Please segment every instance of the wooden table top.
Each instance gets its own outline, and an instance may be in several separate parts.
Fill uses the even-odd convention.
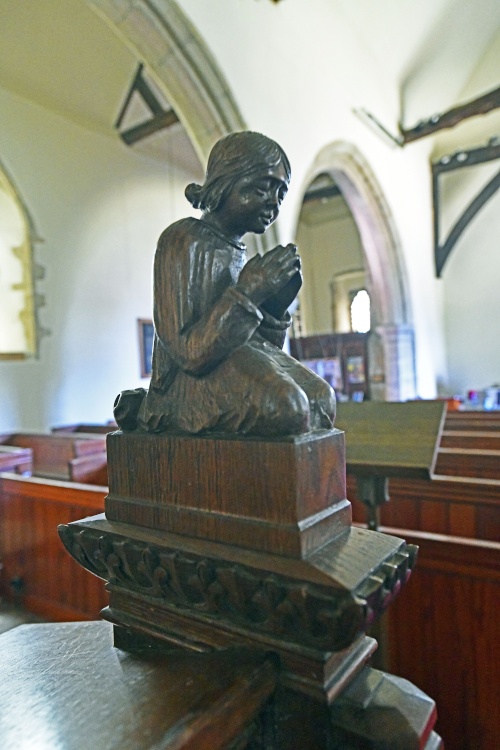
[[[112,647],[112,627],[106,622],[23,625],[0,636],[0,657],[2,668],[0,687],[0,747],[5,750],[161,750],[215,750],[224,748],[248,726],[274,688],[276,676],[274,664],[265,656],[240,650],[194,654],[178,651],[163,653],[151,651],[133,655]]]

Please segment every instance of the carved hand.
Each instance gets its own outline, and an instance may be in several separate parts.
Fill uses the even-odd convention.
[[[260,307],[278,320],[282,319],[288,309],[296,297],[302,285],[303,281],[301,271],[298,269],[294,275],[287,284],[281,288],[278,292],[264,301]]]
[[[257,255],[250,259],[241,272],[236,287],[248,297],[257,305],[274,296],[291,282],[294,276],[300,275],[300,259],[296,252],[297,248],[292,244],[285,246],[279,245],[262,256]],[[292,292],[289,290],[287,297]]]

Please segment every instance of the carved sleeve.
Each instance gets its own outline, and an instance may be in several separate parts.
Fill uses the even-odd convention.
[[[154,281],[154,319],[157,336],[170,357],[183,371],[195,376],[203,376],[212,370],[235,350],[247,342],[262,320],[262,313],[250,300],[233,286],[226,286],[218,297],[214,292],[216,284],[222,285],[213,260],[213,248],[193,238],[170,236],[166,231],[160,240],[155,258]]]

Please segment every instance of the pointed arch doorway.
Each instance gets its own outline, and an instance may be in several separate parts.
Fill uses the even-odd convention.
[[[319,153],[307,175],[306,185],[310,186],[319,177],[327,177],[340,193],[354,220],[360,240],[365,269],[369,282],[372,313],[372,334],[370,338],[370,347],[376,358],[383,361],[383,383],[372,388],[372,397],[392,401],[403,401],[416,397],[416,380],[414,335],[409,298],[397,231],[382,192],[368,164],[355,146],[345,142],[336,142],[327,146]]]

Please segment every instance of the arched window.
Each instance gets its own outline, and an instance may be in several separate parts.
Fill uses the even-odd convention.
[[[353,332],[364,333],[368,332],[371,328],[370,309],[370,297],[365,288],[357,291],[353,294],[350,306],[350,310],[351,328]]]
[[[18,194],[0,165],[0,359],[18,359],[37,354],[37,332],[35,312],[35,299],[33,275],[33,259],[30,223]]]

